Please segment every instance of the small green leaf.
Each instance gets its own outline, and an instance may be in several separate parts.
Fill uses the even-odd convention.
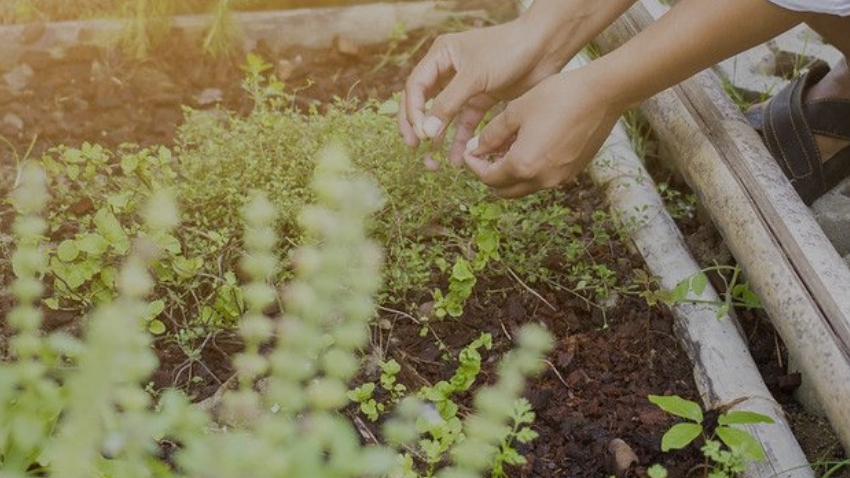
[[[687,298],[688,292],[690,289],[690,283],[689,279],[684,279],[675,286],[671,291],[672,300],[674,303],[682,301]]]
[[[516,439],[518,442],[526,444],[529,443],[538,437],[538,433],[527,427],[523,427],[516,435]]]
[[[80,167],[75,164],[69,164],[66,168],[66,173],[69,178],[69,179],[74,180],[78,179],[80,172]]]
[[[151,334],[155,335],[159,335],[163,334],[166,330],[164,323],[159,320],[155,319],[148,322],[148,330]]]
[[[468,261],[462,258],[459,258],[453,267],[452,272],[452,280],[463,281],[471,280],[475,279],[474,274],[471,269]]]
[[[647,469],[647,475],[651,478],[667,478],[668,474],[667,470],[662,466],[658,464],[655,464]]]
[[[79,250],[88,254],[91,256],[100,256],[107,250],[109,243],[101,234],[90,233],[84,235],[76,240],[76,245]]]
[[[134,155],[127,155],[122,158],[120,165],[122,170],[125,175],[129,175],[134,172],[137,168],[139,164],[139,160],[138,156]]]
[[[692,421],[696,423],[702,423],[703,419],[703,413],[701,407],[695,402],[687,400],[675,395],[671,396],[663,396],[651,395],[647,398],[652,402],[666,412]]]
[[[702,425],[694,423],[680,423],[671,427],[662,437],[661,449],[665,452],[674,449],[680,449],[685,447],[698,437],[702,432]]]
[[[398,374],[400,372],[401,368],[400,364],[396,361],[393,358],[388,361],[380,363],[380,367],[385,374],[394,375]]]
[[[526,463],[526,459],[518,453],[515,449],[512,448],[502,449],[501,457],[506,464],[513,465],[520,465]]]
[[[162,233],[153,238],[156,244],[163,250],[171,254],[177,255],[181,253],[181,245],[178,239],[174,235],[166,233]]]
[[[718,422],[720,425],[743,424],[770,423],[774,423],[774,421],[771,417],[751,411],[733,411],[719,415]]]
[[[115,249],[120,254],[124,254],[128,252],[130,247],[130,242],[126,233],[116,217],[111,212],[106,209],[100,209],[94,216],[93,221],[98,231]]]
[[[149,303],[147,307],[146,313],[146,317],[153,318],[157,316],[162,313],[165,309],[165,302],[162,300],[156,300]]]
[[[700,295],[704,292],[707,285],[709,281],[707,276],[704,272],[699,272],[692,278],[691,283],[691,289],[695,295]]]
[[[752,435],[746,431],[724,426],[720,426],[715,430],[718,437],[731,449],[735,449],[741,452],[745,458],[755,461],[761,461],[765,459],[765,456],[763,448],[757,439]]]
[[[57,256],[61,261],[66,262],[71,262],[75,260],[79,255],[79,250],[77,246],[73,240],[65,240],[58,246],[56,252]]]
[[[123,192],[110,195],[107,199],[108,204],[114,209],[118,211],[124,211],[130,203],[131,196],[130,192],[125,191]]]

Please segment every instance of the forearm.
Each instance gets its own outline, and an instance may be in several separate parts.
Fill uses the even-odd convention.
[[[657,93],[724,59],[772,38],[805,20],[801,14],[782,9],[765,0],[683,0],[655,23],[616,50],[592,63],[588,68],[594,68],[604,88],[611,92],[612,101],[628,108],[636,105]]]
[[[541,48],[539,61],[548,61],[563,65],[632,5],[637,0],[536,0],[531,6],[518,20],[533,41],[539,42]]]

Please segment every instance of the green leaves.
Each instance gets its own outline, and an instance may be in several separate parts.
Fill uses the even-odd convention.
[[[165,309],[165,302],[162,300],[154,300],[148,304],[145,315],[145,319],[147,323],[147,328],[150,333],[154,335],[162,335],[166,330],[165,324],[157,318]]]
[[[83,252],[91,256],[97,257],[100,256],[106,252],[110,244],[108,240],[103,235],[93,233],[83,235],[74,242],[79,251]]]
[[[717,422],[721,425],[746,424],[767,423],[774,423],[773,419],[767,416],[754,412],[742,410],[743,411],[731,411],[720,415]]]
[[[57,256],[61,261],[70,263],[79,257],[80,251],[76,244],[76,241],[72,240],[65,240],[58,246],[56,252]]]
[[[648,398],[650,402],[654,403],[666,412],[689,420],[698,423],[702,423],[703,419],[703,413],[700,405],[692,401],[684,399],[678,396],[664,396],[650,395]]]
[[[731,449],[740,452],[746,459],[757,461],[765,460],[765,454],[763,448],[756,438],[747,431],[724,426],[720,426],[714,431],[724,444],[725,444]]]
[[[662,437],[661,447],[662,451],[666,451],[683,448],[688,445],[701,435],[703,428],[701,424],[695,423],[680,423],[672,426]]]
[[[751,434],[745,430],[731,427],[734,425],[741,425],[765,423],[773,423],[772,418],[755,412],[742,410],[723,413],[718,416],[718,426],[712,431],[730,450],[721,450],[718,442],[707,436],[702,450],[705,456],[714,461],[719,469],[735,474],[738,469],[742,469],[741,459],[760,461],[765,459],[765,453],[759,441]],[[647,398],[666,412],[689,420],[688,422],[675,424],[662,436],[661,449],[666,451],[684,448],[706,432],[703,425],[704,417],[701,407],[695,402],[676,396],[661,396],[651,395]],[[721,476],[732,476],[726,473]]]
[[[107,208],[102,208],[93,216],[93,222],[97,230],[105,241],[113,247],[118,254],[124,255],[129,251],[130,245],[129,238],[117,218]]]
[[[650,395],[648,398],[650,402],[654,403],[667,413],[690,420],[691,423],[681,423],[673,425],[663,436],[661,446],[662,451],[666,451],[683,448],[692,442],[703,433],[703,428],[702,424],[704,417],[701,407],[695,402],[684,399],[678,396],[664,396]]]

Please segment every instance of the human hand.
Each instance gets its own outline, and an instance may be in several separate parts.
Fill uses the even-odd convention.
[[[505,110],[493,119],[479,136],[468,142],[464,155],[464,161],[468,169],[499,196],[509,198],[521,197],[542,189],[553,188],[577,176],[593,158],[626,108],[625,104],[618,104],[600,82],[595,80],[591,68],[584,67],[548,78],[524,95],[510,103]]]
[[[400,132],[408,145],[415,147],[423,140],[432,139],[438,146],[442,143],[448,123],[456,120],[456,133],[448,155],[453,164],[461,165],[466,144],[488,111],[501,100],[515,98],[546,77],[557,72],[561,66],[559,62],[545,57],[543,45],[525,23],[516,20],[506,24],[438,37],[426,55],[414,69],[406,84],[399,110],[398,121]],[[430,99],[434,101],[430,111],[426,111],[426,104]]]

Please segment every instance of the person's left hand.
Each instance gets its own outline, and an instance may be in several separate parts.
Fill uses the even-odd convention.
[[[577,176],[597,153],[626,107],[617,103],[612,91],[605,91],[603,82],[595,81],[590,68],[584,67],[550,77],[508,105],[504,111],[495,117],[479,136],[470,140],[464,154],[464,161],[468,169],[484,183],[491,187],[496,195],[508,198],[522,197],[542,189],[553,188]]]

